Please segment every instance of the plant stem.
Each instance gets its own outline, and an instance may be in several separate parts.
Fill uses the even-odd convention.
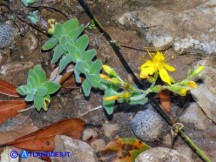
[[[23,109],[18,111],[18,113],[22,113],[34,108],[34,105],[30,106],[29,108]]]
[[[179,130],[179,132],[181,135],[185,140],[186,142],[187,140],[187,142],[197,153],[205,162],[211,162],[211,161],[206,155],[193,141],[185,134],[183,130]]]

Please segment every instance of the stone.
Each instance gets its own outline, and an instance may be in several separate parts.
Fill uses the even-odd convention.
[[[53,162],[96,162],[98,161],[93,149],[86,143],[85,142],[62,135],[57,135],[55,138],[55,146],[54,151],[59,152],[69,152],[70,154],[70,156],[65,156],[64,158],[60,157],[54,157]]]
[[[176,150],[181,154],[182,154],[191,159],[192,159],[192,149],[186,144],[182,145],[180,145],[176,147],[175,146],[175,150]]]
[[[9,24],[4,24],[0,23],[0,49],[3,48],[9,47],[12,43],[13,41],[14,35],[15,31],[14,33],[14,28]]]
[[[106,146],[106,142],[102,139],[98,139],[94,140],[94,141],[90,143],[91,147],[96,151],[94,152],[98,152],[104,150],[104,149]]]
[[[206,116],[203,112],[199,105],[195,102],[190,104],[189,105],[181,116],[180,115],[179,121],[182,122],[186,123],[190,123],[194,124],[195,127],[199,130],[206,130],[208,125],[208,118]]]
[[[138,155],[138,156],[135,160],[135,162],[167,162],[192,162],[192,160],[187,157],[183,154],[178,153],[176,150],[170,149],[163,147],[156,147],[145,151]]]
[[[128,11],[117,17],[116,20],[120,24],[128,26],[129,23],[132,27],[135,25],[146,40],[152,43],[156,47],[160,47],[167,44],[169,45],[173,45],[174,50],[179,53],[183,53],[187,52],[192,53],[197,53],[212,54],[216,53],[216,43],[215,39],[216,35],[215,24],[215,8],[216,2],[213,0],[204,0],[186,1],[182,2],[177,0],[166,0],[164,1],[138,1],[141,5],[134,11],[128,12]],[[164,42],[157,45],[156,41]],[[167,41],[160,41],[165,40]]]
[[[82,140],[85,141],[91,138],[94,138],[98,136],[97,130],[96,132],[94,129],[88,128],[89,129],[85,129],[82,136]]]
[[[112,137],[116,136],[119,131],[120,127],[118,124],[103,124],[103,127],[102,128],[104,132],[104,135],[107,137]]]
[[[132,120],[131,125],[132,125],[132,129],[135,135],[142,140],[146,142],[151,142],[159,140],[160,137],[166,128],[167,124],[157,112],[155,112],[151,106],[152,105],[148,105],[146,110],[139,111],[134,117]]]
[[[200,84],[198,89],[195,89],[191,90],[191,93],[193,97],[205,113],[209,119],[210,118],[212,121],[216,122],[216,108],[215,110],[216,104],[216,81],[215,83],[216,77],[216,67],[215,63],[216,59],[216,56],[212,56],[205,58],[205,60],[202,60],[197,63],[196,67],[202,65],[206,66],[205,67],[203,71],[200,75],[199,77],[202,78],[203,82],[204,83]]]

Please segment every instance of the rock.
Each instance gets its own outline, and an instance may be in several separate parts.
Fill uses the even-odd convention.
[[[190,123],[194,124],[197,129],[202,130],[206,130],[208,125],[208,119],[204,113],[203,112],[199,105],[196,103],[191,103],[187,108],[181,117],[179,118],[180,122]]]
[[[192,149],[186,144],[182,145],[180,145],[176,147],[175,146],[175,150],[176,150],[181,154],[182,154],[191,159],[192,159]]]
[[[183,154],[178,153],[176,150],[169,149],[164,147],[155,147],[157,148],[152,148],[141,153],[135,160],[135,162],[167,162],[192,162],[192,160],[188,158]]]
[[[94,138],[98,136],[97,130],[96,132],[94,129],[88,128],[89,129],[85,129],[82,136],[82,140],[85,141],[91,138]]]
[[[199,87],[200,88],[191,90],[191,93],[193,97],[195,100],[203,110],[208,117],[209,118],[213,121],[216,122],[216,108],[215,110],[216,104],[216,81],[215,83],[216,77],[216,66],[215,64],[216,56],[210,56],[212,57],[207,57],[206,59],[199,62],[198,62],[196,66],[203,65],[205,65],[205,67],[203,71],[200,75],[200,76],[203,80],[203,83],[199,85]]]
[[[116,136],[119,131],[120,127],[118,124],[103,124],[104,135],[107,137],[112,137]]]
[[[0,49],[3,48],[9,47],[12,43],[13,42],[14,34],[14,29],[11,25],[7,24],[4,24],[0,23]]]
[[[131,126],[132,124],[132,129],[135,135],[142,140],[146,142],[152,142],[158,140],[163,132],[166,128],[167,124],[166,123],[158,113],[154,111],[150,105],[148,105],[148,109],[141,111],[138,112],[132,120]]]
[[[53,160],[53,162],[97,162],[97,159],[93,149],[86,143],[85,142],[62,135],[57,135],[55,138],[55,146],[54,151],[59,152],[69,152],[70,154],[69,156],[65,156],[64,158],[55,157]]]
[[[214,38],[216,37],[215,22],[215,8],[216,2],[213,0],[204,0],[186,1],[183,3],[177,0],[167,0],[163,1],[138,1],[141,5],[134,11],[124,13],[115,19],[121,24],[126,25],[131,24],[132,28],[135,25],[145,38],[147,40],[157,47],[162,46],[166,44],[171,45],[173,40],[173,46],[175,51],[179,53],[186,53],[184,52],[211,54],[216,53],[216,42]],[[155,42],[160,42],[159,45]]]
[[[96,152],[102,151],[106,146],[106,142],[102,139],[96,139],[98,140],[94,140],[94,141],[90,143],[91,146],[95,151]]]

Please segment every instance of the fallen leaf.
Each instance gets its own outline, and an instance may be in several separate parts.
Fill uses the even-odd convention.
[[[164,90],[159,93],[160,103],[163,108],[166,112],[170,113],[170,91],[166,90]]]
[[[18,93],[16,91],[16,86],[12,85],[12,84],[0,79],[0,93],[6,95],[15,97],[19,97]]]
[[[134,162],[136,157],[142,152],[151,148],[147,145],[139,140],[135,138],[118,138],[108,143],[104,150],[98,153],[101,158],[102,161],[107,162]]]
[[[27,150],[36,151],[53,151],[54,149],[54,139],[56,135],[66,135],[73,138],[78,139],[80,139],[82,133],[84,129],[84,125],[85,125],[83,121],[79,119],[73,118],[72,119],[68,119],[66,120],[60,121],[49,126],[44,128],[25,136],[18,139],[12,142],[7,144],[12,146]]]
[[[16,116],[18,114],[18,110],[25,109],[27,106],[26,102],[23,100],[3,100],[1,101],[0,102],[0,124],[1,124],[6,120],[9,118]]]
[[[4,132],[0,132],[0,145],[4,145],[5,144],[13,141],[19,138],[29,134],[38,130],[38,128],[32,124],[30,124],[26,126],[18,129],[16,130]]]
[[[63,88],[70,89],[74,89],[79,88],[81,87],[77,85],[75,79],[73,75],[72,77],[66,80],[61,86]],[[85,80],[83,79],[85,78],[81,77],[81,82]]]

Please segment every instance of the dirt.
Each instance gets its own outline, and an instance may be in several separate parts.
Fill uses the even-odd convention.
[[[102,96],[100,91],[96,90],[92,92],[89,98],[84,97],[80,88],[76,89],[62,89],[56,94],[52,96],[52,101],[47,112],[43,111],[29,110],[33,112],[30,117],[34,123],[36,125],[41,128],[59,120],[74,117],[79,117],[87,123],[92,124],[96,129],[101,130],[101,125],[107,122],[119,124],[121,129],[119,132],[118,136],[123,137],[135,137],[128,123],[137,109],[133,108],[129,111],[125,111],[129,106],[125,104],[121,105],[112,116],[108,116],[103,109],[100,109],[82,116],[81,115],[87,111],[102,104]],[[40,22],[39,24],[30,26],[30,25],[17,19],[14,21],[10,18],[11,14],[5,7],[1,7],[5,12],[2,16],[1,20],[10,20],[17,31],[14,42],[6,54],[2,55],[3,58],[0,65],[14,67],[7,71],[5,75],[0,75],[0,78],[17,86],[24,84],[26,85],[27,71],[37,64],[41,64],[47,73],[48,78],[50,74],[54,69],[54,65],[50,65],[51,56],[54,51],[45,52],[41,51],[41,47],[49,38],[45,35],[38,31],[39,30],[43,31],[47,29]],[[122,0],[117,1],[113,0],[109,1],[101,0],[88,0],[87,2],[94,14],[114,40],[116,40],[122,45],[145,50],[145,48],[150,46],[140,35],[136,28],[118,25],[113,19],[118,15],[129,10],[131,11],[137,9],[135,8],[142,3],[138,2]],[[98,29],[91,30],[87,29],[85,32],[87,33],[90,39],[90,44],[89,48],[95,48],[97,51],[97,58],[101,59],[103,63],[111,66],[120,74],[122,78],[132,83],[133,82],[130,76],[126,71],[108,42],[103,36]],[[39,16],[45,21],[50,18],[54,18],[60,22],[64,22],[66,18],[60,11],[64,13],[70,18],[78,18],[80,23],[87,24],[90,20],[77,1],[73,0],[69,0],[59,1],[57,0],[43,5],[55,7],[58,11],[43,7],[39,8]],[[171,48],[167,50],[167,54],[170,58],[168,62],[179,70],[172,76],[177,80],[181,80],[186,76],[188,68],[192,67],[193,63],[199,60],[202,56],[187,54],[179,55]],[[147,52],[121,47],[121,52],[128,63],[137,76],[139,75],[139,66],[150,57]],[[27,8],[19,1],[11,1],[10,7],[15,15],[25,18],[27,15],[33,8]],[[176,112],[181,111],[177,104]],[[182,101],[177,98],[178,103]],[[199,134],[205,136],[203,132]],[[41,5],[39,2],[35,5]],[[35,30],[33,26],[39,29]],[[197,141],[202,144],[203,141]],[[29,22],[26,18],[25,21],[29,23]],[[190,133],[191,130],[186,130]]]

